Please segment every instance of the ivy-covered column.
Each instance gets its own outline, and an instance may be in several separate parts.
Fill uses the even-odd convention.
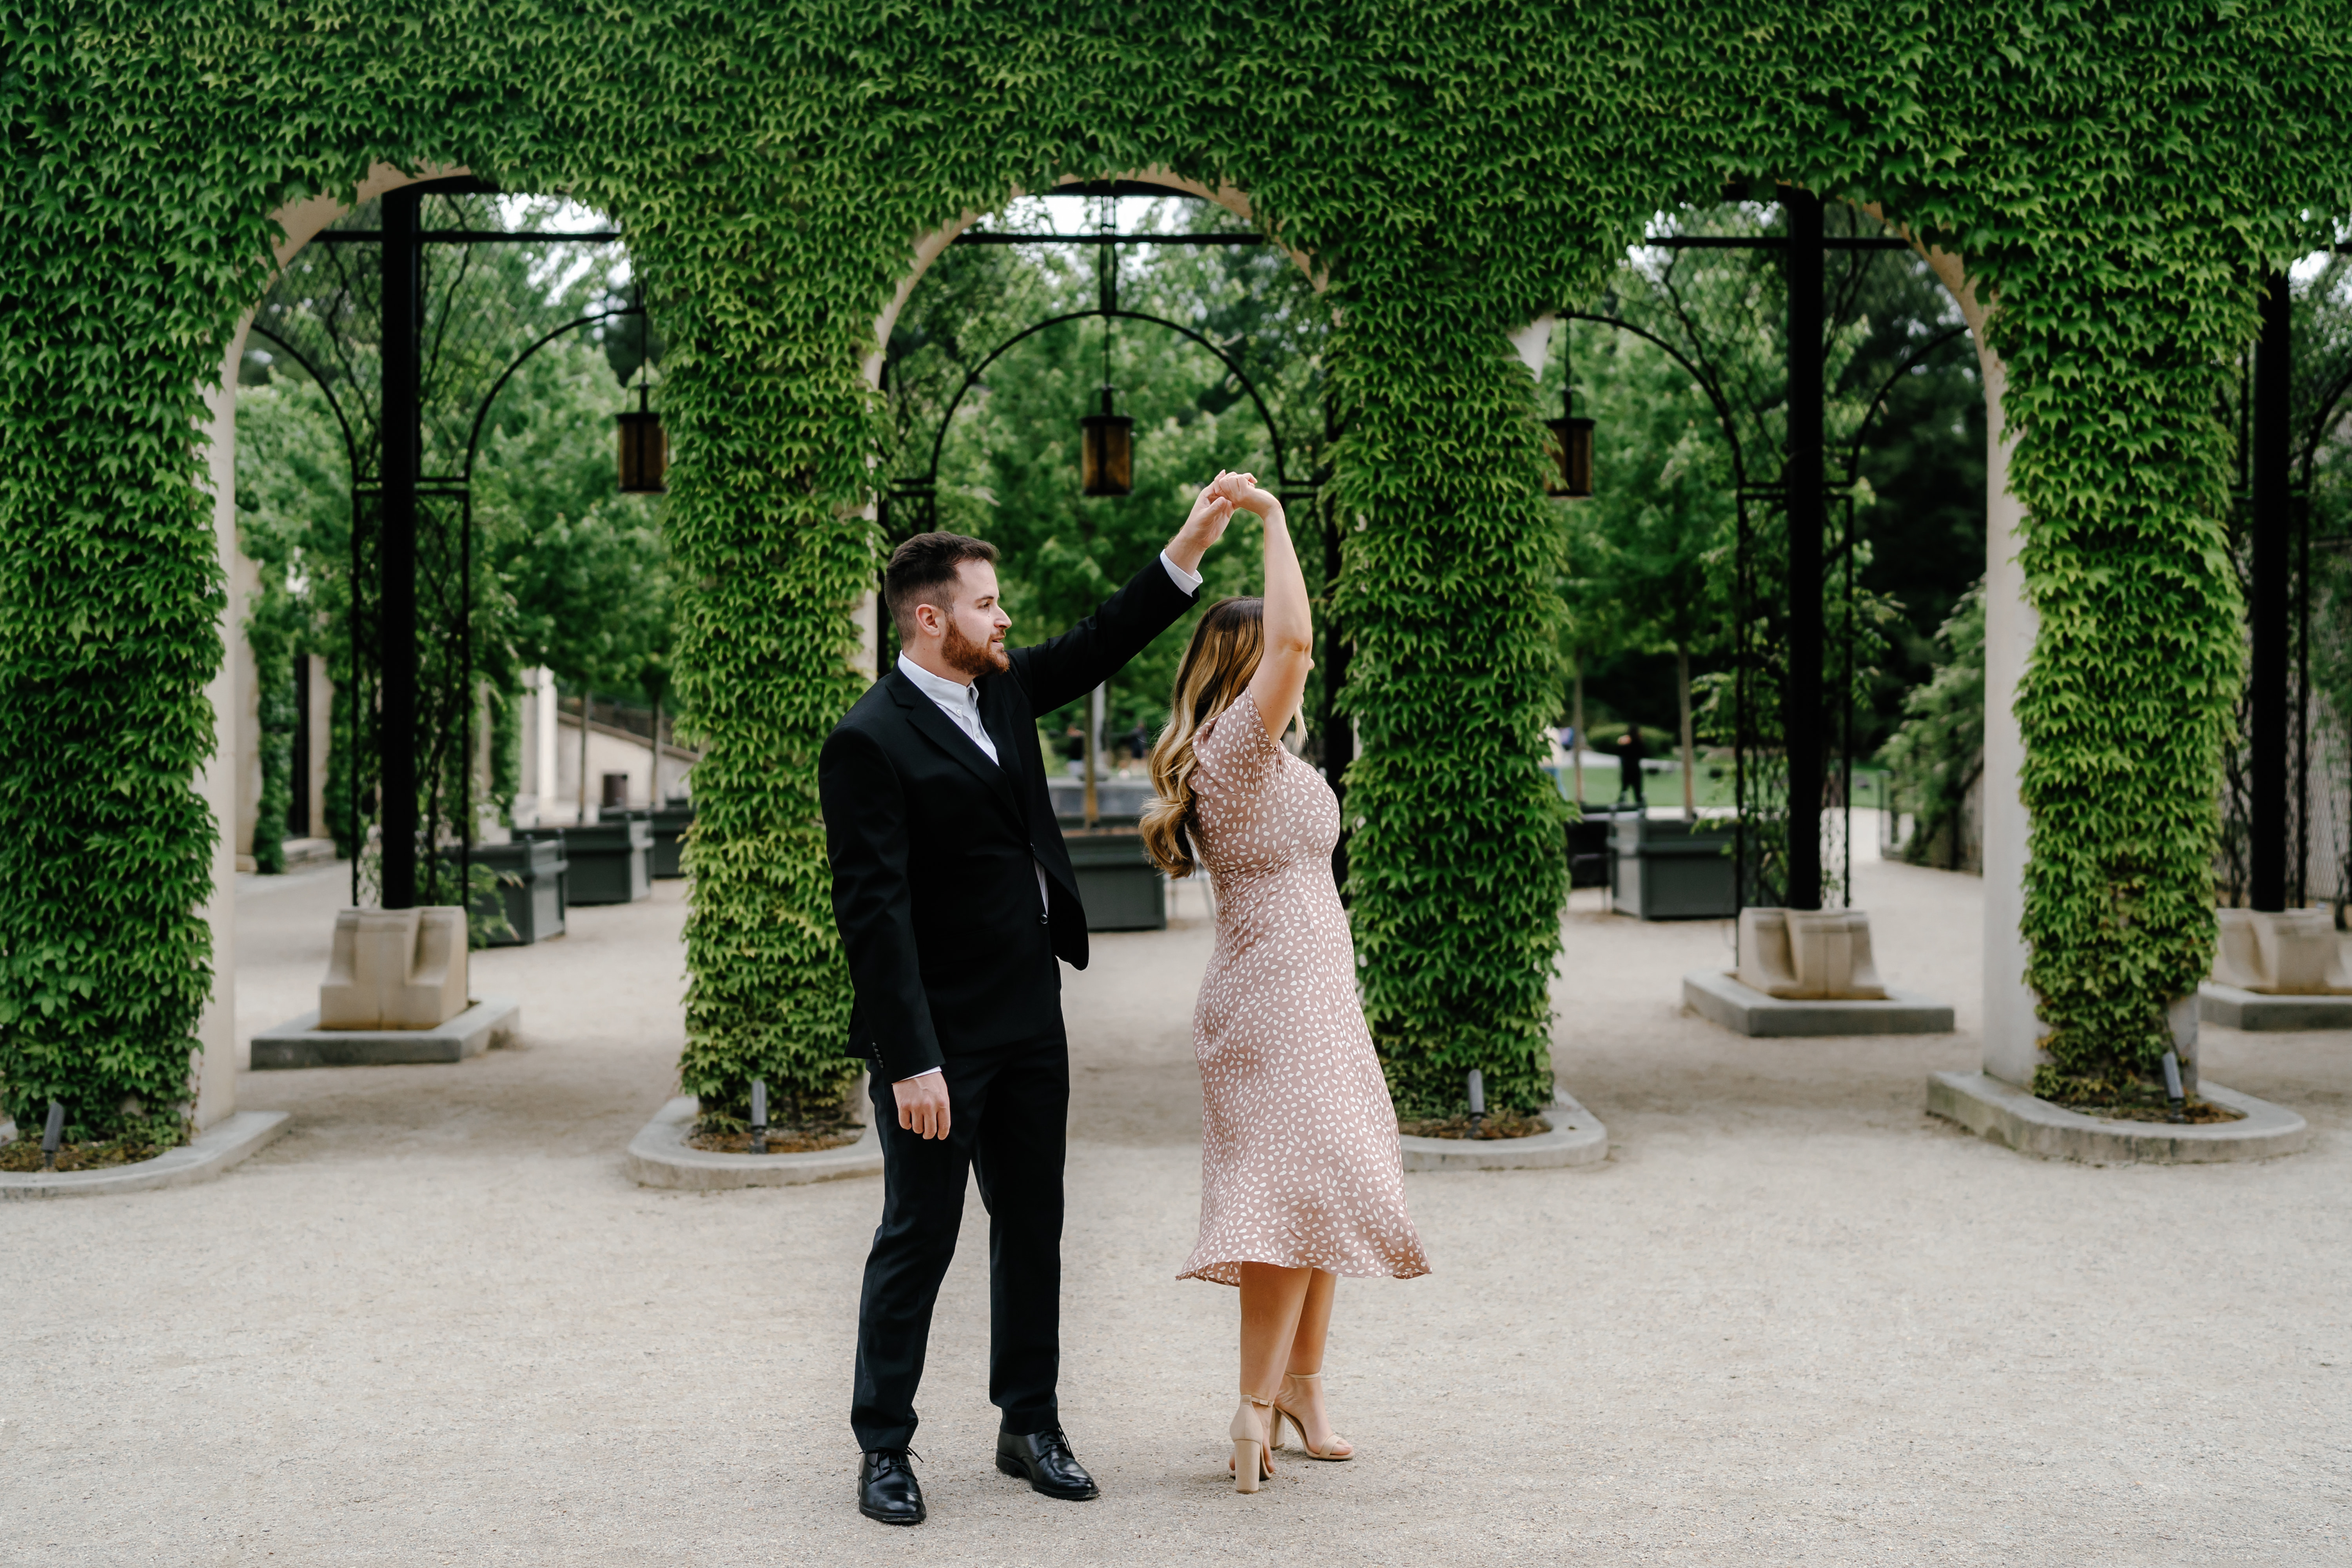
[[[683,589],[678,621],[679,688],[704,752],[694,772],[696,818],[688,850],[692,905],[687,930],[689,984],[681,1086],[711,1110],[744,1111],[751,1079],[765,1079],[777,1121],[829,1115],[859,1067],[847,1054],[849,994],[830,907],[830,879],[816,791],[816,758],[825,734],[863,689],[850,610],[873,576],[871,528],[861,514],[871,405],[859,353],[873,309],[849,310],[824,262],[841,248],[794,223],[792,203],[777,200],[757,208],[709,187],[666,191],[663,209],[624,216],[671,349],[658,398],[675,444],[667,525]]]
[[[2010,266],[1990,333],[2008,369],[2002,408],[2015,438],[2008,478],[2020,508],[2022,583],[2039,626],[2015,701],[2022,748],[2019,786],[2032,828],[2021,923],[2040,1021],[2032,1089],[2049,1100],[2104,1100],[2153,1076],[2164,1051],[2194,1037],[2194,992],[2210,963],[2215,931],[2211,875],[2222,755],[2242,674],[2242,600],[2226,544],[2228,435],[2215,416],[2218,370],[2253,326],[2252,282],[2232,289],[2228,258],[2196,257],[2197,236],[2177,227],[2165,237],[2173,268],[2118,275],[2105,264],[2113,239],[2086,224],[2082,246]],[[2010,1072],[2028,1059],[2011,1041]]]
[[[1467,1070],[1482,1068],[1489,1105],[1535,1110],[1550,1098],[1549,980],[1554,972],[1566,879],[1559,794],[1540,767],[1542,732],[1558,710],[1558,529],[1545,511],[1530,379],[1507,335],[1526,321],[1481,294],[1453,258],[1381,251],[1370,277],[1360,268],[1339,292],[1332,353],[1334,394],[1344,415],[1334,477],[1344,531],[1339,614],[1354,642],[1345,700],[1364,744],[1349,774],[1349,894],[1367,1016],[1402,1117],[1451,1114],[1465,1108]]]
[[[249,282],[250,265],[226,243],[197,249],[155,215],[142,187],[110,186],[81,171],[79,153],[47,153],[47,129],[11,142],[8,220],[0,230],[0,1092],[18,1126],[37,1131],[50,1099],[64,1104],[66,1139],[179,1142],[193,1113],[199,1019],[213,983],[207,908],[219,824],[196,784],[216,741],[206,693],[222,662],[223,574],[213,498],[204,486],[203,427],[212,420],[203,388],[219,376],[226,333],[205,334],[217,300]]]

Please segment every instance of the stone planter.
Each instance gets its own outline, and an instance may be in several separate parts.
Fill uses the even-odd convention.
[[[1609,1142],[1605,1126],[1562,1089],[1556,1087],[1554,1100],[1545,1111],[1552,1131],[1522,1139],[1480,1140],[1402,1136],[1399,1139],[1402,1167],[1407,1172],[1568,1168],[1600,1164],[1607,1160]]]
[[[1131,829],[1155,795],[1149,778],[1098,778],[1097,787],[1097,826]],[[1059,824],[1066,829],[1084,826],[1084,780],[1066,776],[1048,779],[1049,796]]]
[[[1074,829],[1066,834],[1066,842],[1091,931],[1165,930],[1167,923],[1165,878],[1144,853],[1140,834],[1129,828]]]
[[[681,860],[682,838],[695,818],[691,804],[674,803],[651,811],[650,817],[653,837],[651,876],[657,879],[676,879],[684,877]]]
[[[514,934],[491,938],[487,946],[529,945],[564,933],[568,868],[562,839],[518,837],[507,845],[476,845],[471,851],[471,864],[488,868],[500,878],[497,894],[478,897],[476,913],[500,908]]]
[[[689,1142],[699,1104],[692,1096],[671,1099],[628,1145],[623,1169],[635,1183],[651,1187],[694,1191],[710,1191],[801,1184],[879,1174],[884,1167],[879,1131],[870,1121],[856,1142],[832,1150],[760,1155],[713,1152],[694,1149]]]
[[[1612,902],[1616,910],[1645,920],[1732,918],[1738,913],[1733,829],[1727,824],[1650,819],[1635,813],[1613,818]]]

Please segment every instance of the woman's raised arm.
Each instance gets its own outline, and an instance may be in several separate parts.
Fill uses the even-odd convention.
[[[1298,710],[1312,662],[1311,611],[1305,581],[1288,532],[1282,503],[1271,493],[1257,487],[1252,475],[1220,476],[1235,507],[1254,513],[1262,519],[1265,545],[1264,574],[1263,654],[1248,690],[1269,736],[1278,741]]]

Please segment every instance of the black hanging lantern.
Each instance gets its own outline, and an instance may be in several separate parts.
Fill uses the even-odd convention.
[[[1557,471],[1548,482],[1547,494],[1558,498],[1584,499],[1593,495],[1592,465],[1595,421],[1588,417],[1563,416],[1545,422],[1552,434]]]
[[[658,494],[666,492],[667,441],[659,415],[649,409],[649,390],[643,383],[639,384],[640,408],[617,415],[619,477],[618,489],[624,494]]]
[[[1113,389],[1106,384],[1101,393],[1101,413],[1082,417],[1082,492],[1088,497],[1121,497],[1132,493],[1133,418],[1113,413]]]
[[[618,490],[625,494],[660,494],[666,492],[667,439],[659,416],[649,408],[649,335],[647,312],[640,291],[635,311],[640,327],[640,357],[637,371],[639,408],[616,415],[618,450]]]
[[[1565,329],[1572,334],[1563,347],[1563,416],[1545,422],[1550,433],[1557,472],[1547,480],[1547,494],[1554,498],[1586,499],[1593,495],[1592,465],[1595,420],[1573,416],[1572,325]]]

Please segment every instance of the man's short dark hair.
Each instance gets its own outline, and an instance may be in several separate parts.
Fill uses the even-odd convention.
[[[984,541],[949,532],[936,531],[916,535],[898,546],[890,558],[885,576],[885,598],[902,644],[911,644],[918,635],[913,615],[918,605],[928,601],[944,611],[951,605],[951,594],[941,594],[954,586],[961,563],[969,561],[998,562],[999,551]]]

